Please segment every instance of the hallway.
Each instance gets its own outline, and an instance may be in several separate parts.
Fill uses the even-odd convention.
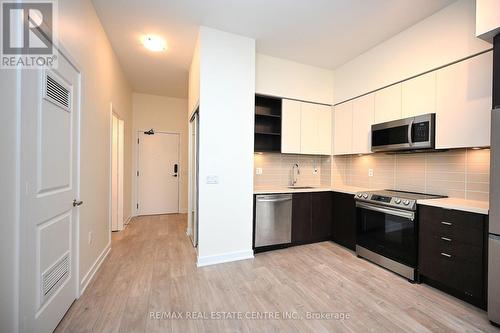
[[[186,234],[186,215],[161,215],[136,218],[123,232],[113,234],[112,251],[81,298],[75,302],[55,332],[246,332],[297,331],[304,332],[351,331],[357,332],[372,329],[376,332],[447,332],[451,331],[498,332],[488,321],[485,312],[425,285],[413,285],[390,272],[357,258],[350,252],[330,242],[301,246],[257,255],[254,259],[196,269],[195,261],[196,254]],[[331,318],[316,320],[272,319],[222,320],[218,318],[202,319],[202,315],[212,316],[212,310],[220,316],[225,312],[241,312],[243,316],[276,315],[305,316],[307,312],[320,312],[332,316],[348,315],[345,319]],[[178,318],[166,318],[164,313],[179,312]],[[150,311],[161,312],[157,318],[150,318]],[[192,317],[197,319],[186,320],[187,312],[193,312]]]

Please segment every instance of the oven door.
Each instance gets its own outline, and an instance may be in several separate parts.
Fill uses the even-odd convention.
[[[357,210],[357,245],[366,249],[410,267],[416,268],[417,264],[417,238],[418,230],[414,212],[381,206],[358,201],[356,204]]]

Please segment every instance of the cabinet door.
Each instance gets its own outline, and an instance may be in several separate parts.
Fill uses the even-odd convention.
[[[311,193],[294,193],[292,199],[292,243],[297,244],[303,244],[309,242],[311,239]]]
[[[437,71],[436,132],[436,148],[484,147],[490,145],[490,124],[492,89],[492,52],[488,52],[441,69]]]
[[[400,119],[402,114],[401,111],[401,84],[394,85],[375,92],[375,123],[381,123],[390,121]]]
[[[353,101],[349,101],[335,106],[334,111],[334,155],[350,154],[352,150],[353,122]]]
[[[323,241],[331,239],[332,231],[332,192],[318,192],[312,194],[312,241]]]
[[[331,106],[321,105],[316,105],[317,119],[317,133],[318,137],[317,144],[317,154],[324,155],[331,155],[332,147],[332,110]]]
[[[371,126],[374,122],[374,94],[368,94],[368,95],[358,98],[353,101],[352,142],[352,153],[359,154],[364,154],[371,153]]]
[[[282,102],[282,113],[281,146],[281,153],[300,153],[301,145],[301,102],[291,100],[283,99]]]
[[[356,244],[356,234],[355,205],[354,195],[334,192],[333,197],[333,221],[332,240],[341,245],[352,250],[355,250]]]
[[[317,115],[316,109],[314,104],[308,103],[302,103],[301,108],[301,137],[300,135],[301,142],[301,154],[317,154],[316,150],[318,138],[317,129]]]
[[[402,83],[402,117],[405,118],[430,113],[435,113],[436,107],[436,72],[434,71],[409,80]]]

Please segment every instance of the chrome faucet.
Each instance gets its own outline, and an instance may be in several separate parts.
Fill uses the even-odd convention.
[[[293,165],[292,170],[292,186],[295,186],[298,181],[298,176],[300,175],[300,171],[299,166],[297,163]]]

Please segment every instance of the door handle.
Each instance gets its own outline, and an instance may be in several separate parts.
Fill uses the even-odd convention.
[[[174,177],[178,177],[178,175],[179,174],[175,173],[171,175]]]
[[[73,202],[73,207],[77,207],[82,205],[83,203],[83,201],[77,201],[75,198]]]

